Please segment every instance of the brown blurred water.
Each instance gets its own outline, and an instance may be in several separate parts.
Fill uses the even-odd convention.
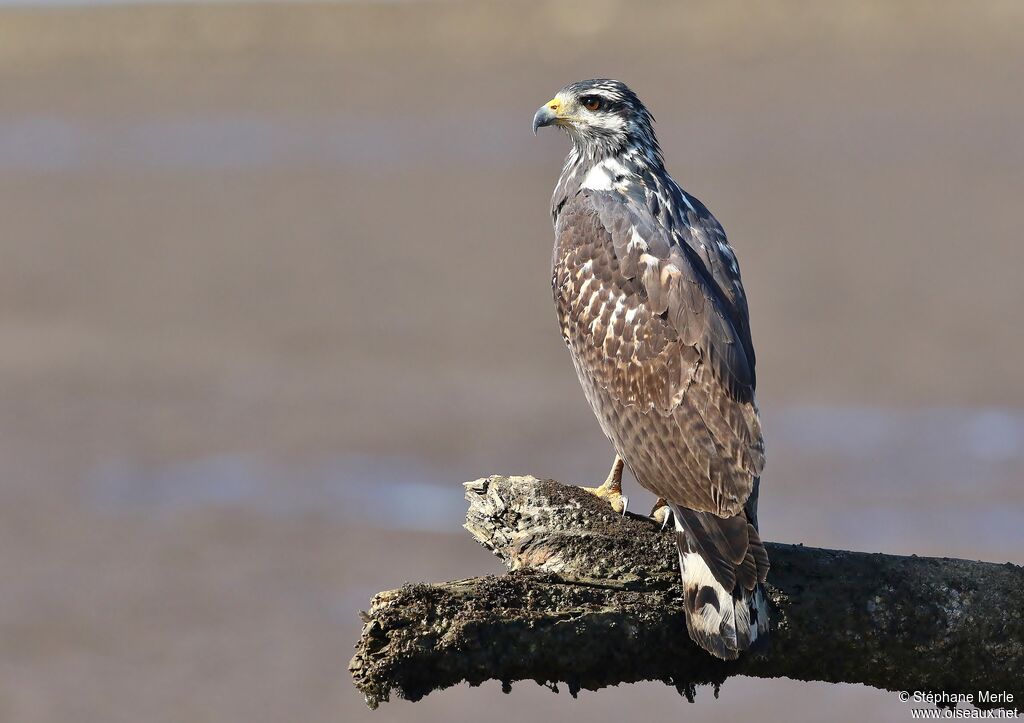
[[[530,685],[463,687],[367,712],[344,671],[370,595],[408,580],[436,580],[497,571],[499,564],[461,532],[461,482],[491,473],[529,473],[583,483],[604,477],[611,454],[581,395],[550,310],[548,199],[567,145],[558,134],[529,135],[531,112],[567,81],[599,74],[631,82],[655,113],[671,172],[720,217],[738,251],[751,306],[768,451],[760,518],[769,539],[847,548],[1024,562],[1024,411],[1020,194],[1024,184],[1023,14],[1018,3],[779,3],[445,3],[114,6],[0,9],[0,385],[0,571],[0,720],[29,721],[521,720],[683,717],[776,720],[905,720],[910,714],[892,695],[860,687],[737,679],[689,705],[669,689],[643,684],[569,697]],[[633,484],[632,506],[650,504]]]

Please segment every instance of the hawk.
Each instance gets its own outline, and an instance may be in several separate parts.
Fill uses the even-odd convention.
[[[633,91],[617,80],[595,79],[568,84],[534,114],[533,130],[554,124],[564,130],[573,142],[552,198],[551,212],[556,236],[552,260],[552,287],[560,328],[585,394],[616,454],[607,481],[590,491],[609,500],[614,510],[625,511],[620,478],[626,464],[642,486],[657,495],[673,519],[682,577],[687,628],[692,639],[715,657],[732,660],[768,634],[768,611],[763,586],[770,563],[758,532],[756,507],[765,451],[755,398],[755,362],[746,301],[737,260],[721,225],[702,203],[679,186],[666,171],[651,115]]]

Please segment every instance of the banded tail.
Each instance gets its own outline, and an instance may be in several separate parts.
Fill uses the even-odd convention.
[[[740,653],[766,640],[769,627],[769,614],[764,586],[769,566],[767,554],[757,532],[756,519],[756,486],[752,505],[748,502],[749,509],[731,518],[720,518],[709,512],[696,512],[670,503],[674,519],[684,593],[684,604],[688,634],[701,647],[716,657],[726,660],[736,659]]]

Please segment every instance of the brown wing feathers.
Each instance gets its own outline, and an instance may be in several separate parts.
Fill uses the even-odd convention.
[[[586,203],[593,208],[610,240],[622,276],[628,279],[640,277],[642,293],[649,299],[653,313],[664,314],[685,344],[698,346],[724,389],[737,401],[752,402],[754,382],[752,363],[753,353],[746,322],[746,303],[741,290],[721,269],[721,260],[713,267],[703,260],[716,258],[708,246],[720,243],[716,237],[713,241],[705,228],[687,229],[695,237],[691,243],[704,253],[698,254],[690,243],[673,242],[668,231],[642,208],[623,204],[622,198],[603,192],[584,192],[572,203]],[[728,293],[723,294],[719,283],[728,284]]]

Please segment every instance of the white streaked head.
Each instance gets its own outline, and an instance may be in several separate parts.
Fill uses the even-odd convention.
[[[575,148],[580,155],[596,160],[634,149],[652,160],[661,156],[653,128],[653,117],[633,91],[620,81],[608,79],[592,79],[568,84],[534,114],[534,132],[540,127],[554,125],[564,129],[572,139]]]

